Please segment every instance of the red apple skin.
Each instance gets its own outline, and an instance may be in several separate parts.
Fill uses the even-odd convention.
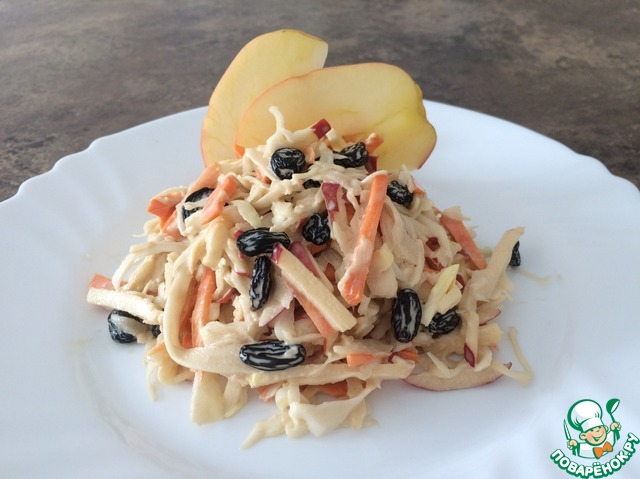
[[[315,267],[313,263],[310,258],[310,254],[308,250],[301,242],[297,241],[293,241],[289,246],[289,250],[295,255],[316,277],[320,277],[320,273]]]
[[[476,361],[476,356],[473,350],[466,344],[464,346],[464,357],[467,362],[472,368],[475,367]]]
[[[335,215],[339,210],[338,193],[341,187],[338,183],[323,182],[321,188],[322,193],[325,200],[326,207],[329,215],[329,219],[332,220]]]
[[[230,288],[217,302],[221,304],[225,304],[231,301],[236,294],[238,294],[238,291],[234,288]]]
[[[405,382],[413,386],[432,391],[447,391],[471,388],[489,384],[500,378],[503,374],[492,369],[488,368],[478,372],[473,371],[471,366],[450,379],[435,377],[426,373],[421,373],[413,374],[404,379]],[[506,368],[511,368],[512,363],[505,363]]]
[[[284,247],[279,243],[277,243],[274,247],[271,256],[272,261],[276,264],[278,264],[280,257],[282,251]]]
[[[498,317],[501,313],[501,311],[497,308],[485,311],[478,311],[479,317],[479,325],[483,325]]]
[[[278,305],[277,308],[272,308],[264,318],[261,316],[259,320],[259,326],[271,325],[274,320],[284,311],[285,311],[286,307],[282,305]]]
[[[314,132],[318,139],[322,139],[332,128],[328,121],[326,119],[322,119],[310,127]]]
[[[369,155],[368,158],[367,163],[364,165],[369,173],[373,173],[378,170],[377,169],[377,163],[378,157],[373,155]]]

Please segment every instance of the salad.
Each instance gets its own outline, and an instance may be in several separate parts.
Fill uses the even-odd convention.
[[[86,296],[90,303],[109,309],[109,330],[114,341],[143,343],[150,385],[192,382],[191,419],[198,424],[215,422],[236,415],[252,397],[274,403],[274,415],[256,424],[244,443],[244,448],[270,436],[322,435],[341,427],[360,428],[371,423],[366,398],[388,380],[400,380],[433,391],[480,386],[506,375],[527,384],[532,373],[518,346],[514,329],[507,332],[523,370],[518,370],[494,357],[504,333],[495,320],[513,288],[507,272],[520,263],[518,246],[523,227],[507,230],[489,254],[480,249],[458,206],[439,210],[405,167],[394,170],[378,168],[377,154],[385,139],[374,132],[355,142],[322,118],[305,128],[288,130],[287,118],[276,108],[269,108],[277,126],[262,145],[235,149],[238,157],[209,164],[192,184],[163,190],[150,201],[148,210],[153,216],[144,226],[145,241],[134,244],[112,276],[95,275]]]

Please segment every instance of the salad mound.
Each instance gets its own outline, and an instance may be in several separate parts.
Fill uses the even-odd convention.
[[[437,209],[406,167],[393,170],[377,169],[376,153],[385,139],[373,132],[357,141],[344,137],[324,118],[305,128],[290,131],[280,110],[271,107],[276,129],[263,145],[237,150],[238,158],[209,163],[193,184],[166,189],[151,200],[148,211],[155,216],[144,225],[146,241],[134,245],[110,279],[96,274],[88,293],[88,302],[113,310],[109,319],[114,340],[145,343],[145,359],[152,382],[163,384],[192,382],[191,419],[200,425],[236,415],[252,395],[275,404],[274,415],[257,424],[243,445],[248,446],[265,437],[284,434],[294,438],[310,432],[318,437],[340,427],[360,428],[370,423],[366,400],[386,380],[402,380],[425,389],[446,390],[479,386],[507,374],[526,384],[532,373],[518,349],[514,331],[508,332],[525,371],[516,371],[493,356],[504,334],[495,320],[514,286],[506,273],[516,262],[517,244],[525,229],[519,227],[506,231],[488,258],[479,250],[459,208]]]

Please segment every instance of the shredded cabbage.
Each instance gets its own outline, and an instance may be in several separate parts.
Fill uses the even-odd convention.
[[[386,380],[413,378],[438,388],[471,387],[494,375],[506,374],[525,383],[532,375],[513,333],[509,333],[525,372],[514,371],[492,357],[503,334],[497,323],[489,321],[498,315],[513,286],[507,276],[511,252],[524,228],[509,229],[494,250],[485,269],[476,269],[463,246],[440,222],[441,212],[417,186],[407,168],[386,172],[364,167],[346,168],[333,163],[333,153],[356,140],[345,141],[333,128],[324,138],[318,139],[311,128],[289,132],[278,109],[272,109],[278,128],[263,146],[247,149],[242,157],[218,162],[219,178],[234,177],[238,186],[218,217],[205,223],[202,219],[204,201],[187,206],[191,214],[183,218],[180,210],[194,185],[162,191],[157,198],[183,198],[175,204],[177,233],[168,234],[159,218],[148,221],[144,227],[146,242],[134,245],[112,276],[112,287],[91,287],[87,300],[102,307],[122,309],[139,317],[145,324],[161,326],[159,337],[145,336],[148,377],[161,384],[192,381],[191,419],[198,424],[220,421],[239,412],[251,394],[274,402],[278,412],[257,424],[242,446],[246,447],[264,438],[284,434],[294,438],[309,432],[319,437],[339,427],[359,428],[371,423],[365,401]],[[272,288],[268,301],[257,311],[252,308],[249,296],[253,259],[240,254],[236,242],[237,233],[255,228],[266,228],[274,232],[286,232],[297,245],[298,270],[272,269]],[[308,354],[302,365],[275,371],[261,371],[240,360],[239,353],[241,346],[273,339],[304,346]],[[376,175],[384,175],[405,185],[415,196],[406,208],[385,197],[373,240],[360,237],[373,182]],[[423,312],[419,332],[409,344],[395,339],[391,318],[393,301],[401,288],[411,288],[419,294]],[[307,168],[290,179],[281,179],[270,169],[269,160],[274,150],[284,147],[295,147],[306,153]],[[316,212],[330,215],[331,241],[320,248],[301,238],[300,228],[305,219]],[[214,272],[214,290],[208,299],[207,318],[199,318],[193,333],[198,342],[189,343],[184,327],[193,328],[196,307],[190,301],[208,269]],[[449,334],[431,335],[427,328],[435,316],[456,307],[463,323]],[[318,310],[336,312],[325,319],[335,333],[323,334],[309,305],[299,295],[304,294],[330,299]],[[352,274],[365,277],[362,299],[352,305],[340,294]],[[304,188],[307,179],[331,186],[332,195],[323,188]],[[459,208],[446,210],[452,218],[463,219]],[[317,291],[305,292],[305,285],[313,283]]]

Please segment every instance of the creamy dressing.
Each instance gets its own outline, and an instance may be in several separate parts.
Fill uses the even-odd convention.
[[[165,384],[192,380],[191,419],[198,424],[226,419],[241,410],[251,392],[273,396],[277,412],[272,418],[258,423],[242,447],[246,447],[266,437],[283,434],[293,438],[309,433],[320,436],[340,427],[360,428],[370,423],[365,399],[386,380],[414,378],[426,385],[472,387],[506,373],[521,380],[531,375],[513,335],[509,335],[526,372],[512,371],[494,358],[492,348],[502,335],[493,326],[480,334],[480,324],[496,316],[513,286],[506,274],[511,248],[523,232],[521,228],[508,231],[496,247],[485,270],[473,270],[460,252],[461,246],[450,239],[431,200],[419,194],[407,209],[382,196],[383,205],[373,241],[359,232],[375,176],[386,175],[416,191],[410,171],[368,173],[365,168],[344,168],[333,163],[333,153],[348,145],[333,128],[324,139],[318,139],[311,128],[289,132],[279,111],[273,108],[277,129],[264,145],[246,149],[242,158],[217,162],[220,177],[233,176],[239,185],[218,218],[204,225],[200,209],[177,223],[181,236],[165,236],[157,219],[144,224],[146,241],[133,245],[111,279],[116,288],[90,288],[87,299],[95,305],[125,310],[151,324],[161,324],[162,334],[155,340],[148,327],[130,318],[118,318],[119,327],[148,343],[146,358],[149,373]],[[262,226],[286,234],[304,250],[280,248],[279,254],[272,256],[272,285],[268,300],[259,308],[251,304],[249,293],[254,259],[245,257],[237,248],[236,234]],[[400,288],[413,288],[422,302],[423,317],[417,318],[417,305],[409,313],[410,321],[421,320],[422,326],[410,344],[397,342],[389,318],[394,297]],[[289,347],[278,354],[281,361],[297,360],[305,349],[307,358],[300,365],[265,372],[243,362],[239,353],[244,346],[283,340]],[[197,295],[206,267],[215,271],[215,287],[203,326],[196,328],[182,318],[187,298]],[[281,147],[296,147],[305,153],[308,162],[317,157],[306,170],[282,181],[269,168],[270,153]],[[299,230],[307,216],[329,210],[331,241],[324,249],[311,253]],[[462,327],[436,339],[425,330],[434,314],[455,307],[461,309]],[[355,277],[366,279],[363,298],[350,306],[342,295],[347,283]],[[303,182],[309,179],[334,186],[335,198],[321,188],[304,189]],[[344,387],[339,397],[326,401],[327,386]],[[181,187],[166,190],[163,195],[184,194],[190,189]],[[473,356],[475,371],[466,363],[462,350]],[[204,199],[186,206],[196,209],[207,203]],[[463,219],[460,209],[451,209],[449,214]],[[267,369],[274,363],[269,357],[262,362]],[[195,333],[199,340],[189,344],[188,337]]]

